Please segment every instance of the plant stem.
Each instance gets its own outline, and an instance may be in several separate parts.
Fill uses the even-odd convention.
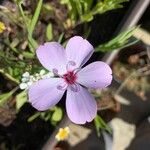
[[[27,32],[28,30],[28,26],[26,18],[24,12],[22,8],[22,2],[18,2],[17,4],[22,17],[26,26]]]
[[[13,77],[9,74],[4,71],[5,70],[0,69],[0,73],[4,74],[7,78],[16,83],[19,84],[19,81]]]

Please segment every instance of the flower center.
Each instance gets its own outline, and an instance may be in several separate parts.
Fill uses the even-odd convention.
[[[63,75],[63,78],[67,84],[75,84],[77,78],[76,73],[73,72],[75,71],[68,71],[67,73]]]
[[[72,66],[74,66],[77,64],[73,61],[69,61],[66,66],[67,73],[66,73],[63,75],[61,75],[59,74],[57,69],[55,68],[53,68],[52,72],[57,76],[64,79],[65,83],[58,85],[57,88],[59,90],[67,90],[65,89],[69,86],[67,85],[70,85],[71,90],[75,92],[78,92],[79,91],[79,87],[77,83],[76,84],[77,76],[77,72],[81,69],[79,68],[72,69]]]

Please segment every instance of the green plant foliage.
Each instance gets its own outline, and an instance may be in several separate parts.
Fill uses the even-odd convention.
[[[27,15],[22,8],[23,2],[22,0],[14,0],[14,1],[18,7],[20,13],[12,13],[11,10],[10,10],[6,8],[0,12],[0,16],[8,18],[9,23],[14,26],[16,26],[17,30],[19,31],[21,26],[21,32],[17,32],[14,34],[16,34],[15,38],[11,39],[12,38],[6,35],[0,39],[0,48],[5,49],[0,51],[0,58],[1,62],[0,67],[0,72],[10,80],[18,84],[22,74],[28,69],[30,68],[29,66],[32,61],[34,61],[35,52],[35,48],[38,46],[38,42],[35,41],[32,36],[33,36],[33,32],[38,21],[43,2],[42,0],[39,1],[36,8],[35,12],[32,18]],[[25,48],[23,48],[24,46],[25,44]]]
[[[97,115],[94,120],[95,125],[98,137],[100,137],[100,134],[101,130],[105,130],[109,132],[110,133],[112,133],[111,129],[104,121],[99,115]]]
[[[133,27],[135,28],[130,28],[129,30],[122,32],[117,36],[108,42],[100,45],[97,47],[95,51],[97,52],[99,51],[103,52],[112,51],[117,49],[121,49],[134,44],[138,42],[140,40],[138,40],[134,38],[130,38],[133,36],[133,32],[135,31],[137,27]]]
[[[43,0],[39,0],[39,1],[36,8],[35,12],[30,22],[28,29],[29,35],[31,35],[32,37],[33,32],[38,21],[38,20],[41,10],[43,2]]]
[[[1,59],[0,68],[0,73],[4,75],[9,81],[13,81],[16,85],[16,87],[19,83],[20,77],[21,79],[21,75],[24,71],[24,68],[28,67],[26,63],[28,58],[33,58],[33,54],[29,53],[31,52],[23,51],[20,47],[20,46],[24,39],[24,35],[25,31],[26,30],[21,18],[23,18],[16,13],[12,13],[9,9],[5,8],[5,9],[1,11],[0,16],[7,18],[11,26],[14,26],[22,29],[22,32],[16,32],[15,34],[15,38],[12,38],[8,35],[9,36],[5,35],[0,39],[0,48],[2,49],[0,52],[0,61]],[[17,87],[11,91],[0,95],[0,106],[2,106],[9,100],[11,100],[13,93],[15,99],[15,94],[14,94],[18,88],[19,87]],[[16,97],[16,110],[20,109],[21,105],[25,104],[22,101],[26,99],[24,98],[23,100],[23,97],[22,93],[19,93]],[[20,3],[22,1],[17,1],[17,3]],[[28,22],[27,19],[26,17],[26,21]],[[23,58],[27,58],[26,60]]]
[[[63,33],[59,36],[58,41],[60,43],[62,43],[62,40],[64,36],[64,33]]]
[[[5,93],[0,95],[0,106],[3,106],[12,96],[16,91],[18,88],[17,86],[16,88],[15,88],[9,92]]]
[[[42,6],[43,0],[39,0],[39,1],[36,8],[35,12],[31,20],[26,16],[25,15],[22,7],[23,1],[22,0],[16,1],[17,4],[22,17],[24,22],[25,23],[28,34],[28,39],[30,47],[30,49],[33,53],[38,46],[38,44],[33,38],[33,32],[37,23],[40,13]]]
[[[1,73],[11,81],[15,82],[15,83],[19,84],[19,80],[15,78],[15,70],[13,70],[10,66],[7,71],[0,69],[0,73]],[[18,73],[17,71],[16,73]]]
[[[33,121],[40,116],[40,112],[36,112],[36,113],[28,118],[28,122],[32,122]]]
[[[52,121],[53,121],[57,122],[61,120],[63,115],[62,109],[58,107],[55,107],[54,109],[54,113],[52,115],[52,119],[51,117]]]
[[[52,24],[50,22],[47,26],[46,31],[46,36],[49,42],[50,41],[53,39],[53,33]]]
[[[35,56],[33,53],[29,52],[23,52],[22,54],[25,58],[30,59],[34,58]]]
[[[63,116],[63,112],[61,108],[56,106],[55,107],[44,112],[37,112],[30,117],[28,118],[28,122],[32,122],[33,121],[37,118],[38,118],[38,117],[47,122],[48,121],[52,122],[50,123],[54,125],[56,125],[60,120],[61,122],[61,120]]]
[[[16,95],[16,110],[19,111],[22,106],[27,102],[27,95],[26,91],[24,91]]]
[[[123,7],[122,3],[124,2],[128,2],[129,0],[98,0],[95,5],[94,0],[60,0],[61,4],[63,4],[67,6],[70,11],[69,10],[69,15],[72,20],[74,21],[71,21],[76,23],[79,19],[79,23],[82,23],[92,21],[95,15],[100,14],[102,14],[108,11],[115,9],[121,8]]]

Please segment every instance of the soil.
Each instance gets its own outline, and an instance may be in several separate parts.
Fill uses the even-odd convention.
[[[143,100],[145,99],[145,93],[149,90],[150,86],[150,80],[149,76],[150,72],[149,73],[150,64],[149,66],[150,61],[148,57],[147,48],[145,44],[140,43],[138,44],[137,44],[128,48],[124,49],[119,53],[118,58],[114,62],[112,68],[113,68],[114,76],[115,80],[120,83],[122,83],[126,81],[127,82],[125,86],[127,89],[133,92]],[[134,74],[133,76],[133,72],[135,72]],[[133,77],[128,77],[130,76],[132,76]],[[140,70],[140,74],[139,72]],[[125,56],[127,57],[124,57]],[[128,78],[128,81],[127,79]]]
[[[51,122],[46,122],[38,118],[33,121],[34,122],[28,123],[27,120],[35,111],[29,104],[25,104],[23,108],[21,110],[17,115],[15,120],[10,125],[6,127],[2,125],[0,125],[0,150],[17,150],[15,149],[22,150],[40,150],[42,146],[46,141],[48,139],[54,128],[50,123]]]

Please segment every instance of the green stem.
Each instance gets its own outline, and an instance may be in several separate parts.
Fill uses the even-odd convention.
[[[4,74],[7,78],[16,83],[19,84],[19,81],[13,77],[9,74],[4,71],[5,70],[0,69],[0,73]]]
[[[2,106],[11,98],[14,93],[18,90],[19,86],[16,87],[9,92],[4,94],[1,94],[0,97],[0,106]]]
[[[18,2],[18,7],[22,17],[26,26],[27,32],[28,30],[28,26],[27,22],[26,17],[22,8],[22,2]]]

